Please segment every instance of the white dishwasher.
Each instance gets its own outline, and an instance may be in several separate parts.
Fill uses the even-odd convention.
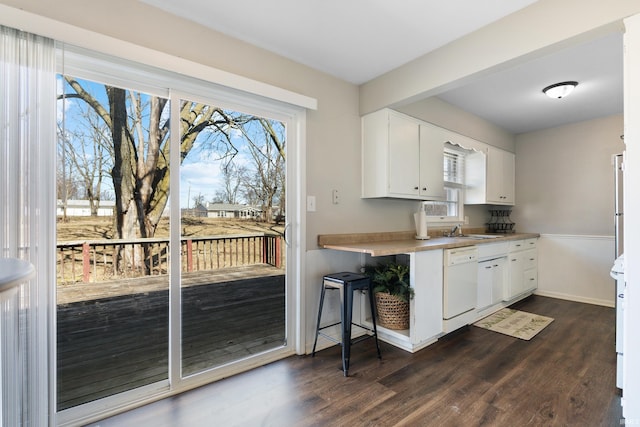
[[[476,246],[444,250],[443,269],[443,319],[448,320],[472,310],[476,307],[477,295],[477,276],[478,268],[477,264],[478,254]]]

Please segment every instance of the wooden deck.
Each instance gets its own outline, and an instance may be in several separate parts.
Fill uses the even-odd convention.
[[[64,286],[58,290],[57,335],[58,410],[64,409],[164,379],[168,377],[168,278],[155,276],[147,279],[132,279],[124,281]],[[261,265],[206,272],[189,273],[184,276],[182,294],[183,328],[183,376],[240,358],[282,345],[285,339],[285,285],[283,270],[268,266]]]

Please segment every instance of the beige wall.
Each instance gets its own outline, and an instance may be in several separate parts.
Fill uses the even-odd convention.
[[[623,133],[623,115],[612,116],[520,135],[516,139],[516,206],[513,210],[512,220],[516,222],[519,231],[532,231],[542,233],[588,235],[613,235],[613,170],[611,164],[611,155],[624,151],[624,144],[620,138]]]

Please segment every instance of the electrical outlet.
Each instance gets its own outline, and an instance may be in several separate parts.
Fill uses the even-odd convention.
[[[307,196],[307,211],[310,212],[315,212],[316,210],[316,197],[314,196]]]
[[[338,204],[339,202],[339,194],[337,189],[333,189],[335,190],[332,190],[332,203],[334,204]]]

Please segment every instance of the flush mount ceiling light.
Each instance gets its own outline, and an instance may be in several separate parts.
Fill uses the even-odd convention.
[[[565,82],[557,83],[546,87],[541,91],[551,98],[562,98],[570,94],[573,90],[579,83],[575,81],[567,81]]]

